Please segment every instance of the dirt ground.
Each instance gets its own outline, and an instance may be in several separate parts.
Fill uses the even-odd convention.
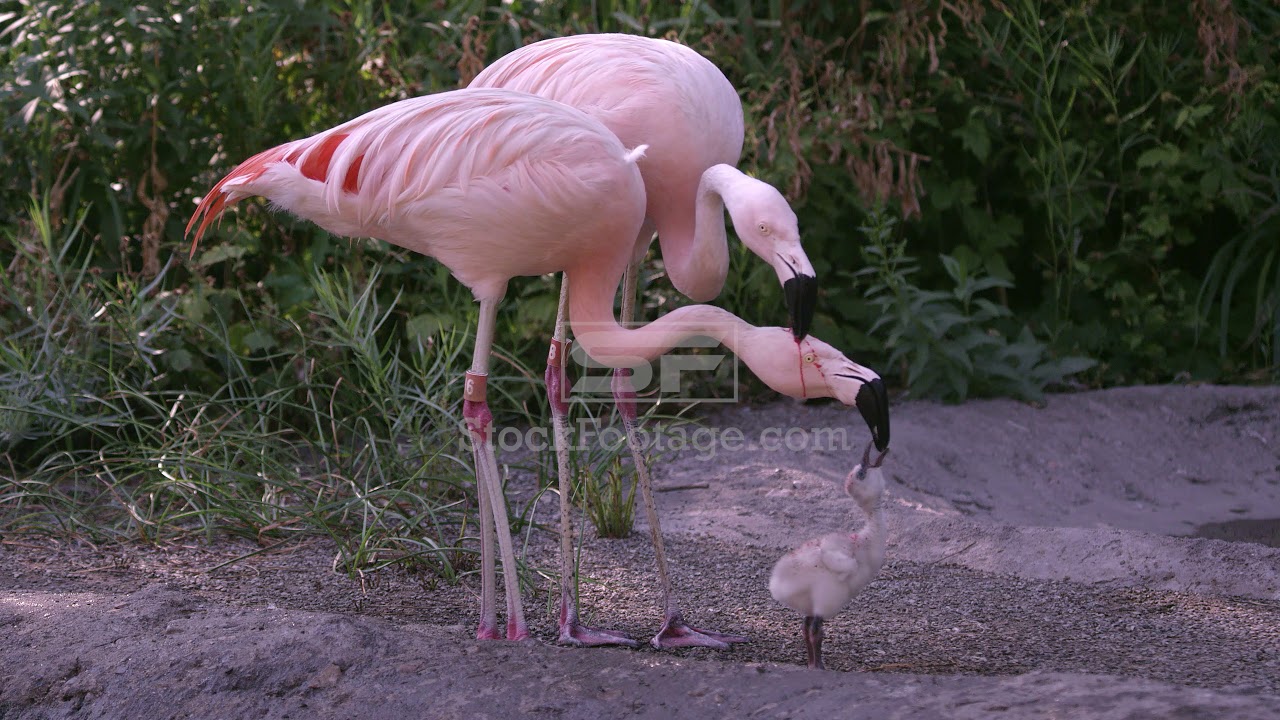
[[[580,650],[554,646],[553,604],[544,587],[525,595],[535,639],[522,643],[475,641],[477,583],[444,584],[420,573],[389,570],[359,581],[332,572],[333,550],[318,539],[212,570],[254,546],[235,543],[104,550],[38,539],[4,538],[0,551],[0,718],[371,718],[535,717],[1200,718],[1280,718],[1280,388],[1137,387],[1051,397],[1043,409],[1009,401],[976,401],[953,407],[907,401],[893,407],[893,450],[887,462],[888,563],[876,581],[827,627],[827,673],[805,670],[798,618],[769,598],[766,582],[774,560],[804,539],[863,522],[838,485],[860,452],[866,431],[856,413],[836,406],[788,403],[720,410],[707,418],[707,428],[741,431],[746,446],[713,456],[689,448],[654,468],[673,575],[690,623],[753,638],[729,651]],[[584,619],[647,639],[660,625],[651,546],[642,522],[631,539],[585,541]],[[555,536],[535,531],[520,546],[533,566],[554,567]],[[536,521],[555,528],[555,499],[546,494],[533,513]],[[515,501],[532,496],[529,477],[509,477]],[[794,427],[792,450],[763,441]]]

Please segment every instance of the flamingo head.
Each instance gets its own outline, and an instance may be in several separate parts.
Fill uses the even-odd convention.
[[[875,448],[882,452],[888,448],[890,437],[889,405],[885,383],[875,371],[853,362],[831,345],[813,337],[796,341],[785,328],[751,328],[745,337],[735,344],[735,352],[754,374],[777,392],[796,398],[832,397],[847,406],[856,407],[869,428]]]
[[[782,285],[788,308],[792,334],[797,341],[807,337],[815,313],[818,290],[816,274],[801,245],[797,217],[782,194],[770,184],[744,177],[734,194],[734,203],[728,207],[735,230],[744,245],[771,265]]]
[[[873,463],[870,456],[873,443],[868,443],[861,461],[847,476],[844,488],[846,493],[865,509],[873,507],[882,495],[885,488],[885,483],[882,466],[885,457],[888,453],[888,449],[881,451]]]

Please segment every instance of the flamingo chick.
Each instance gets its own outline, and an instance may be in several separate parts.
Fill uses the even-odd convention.
[[[848,602],[871,582],[881,569],[885,558],[886,536],[879,504],[885,484],[881,465],[888,451],[881,452],[873,465],[870,460],[871,444],[867,445],[862,461],[846,478],[844,490],[859,505],[868,519],[860,531],[849,533],[831,533],[808,541],[785,555],[775,564],[768,587],[774,599],[804,616],[803,631],[810,668],[824,669],[822,658],[823,622],[840,612]]]

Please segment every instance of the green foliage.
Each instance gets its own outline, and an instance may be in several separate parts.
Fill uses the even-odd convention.
[[[1045,334],[1056,353],[1083,353],[1100,359],[1097,383],[1156,381],[1177,377],[1238,378],[1276,367],[1277,263],[1274,259],[1280,168],[1273,47],[1280,36],[1277,10],[1261,1],[1142,7],[1088,0],[1052,7],[1032,2],[913,3],[885,11],[829,0],[723,3],[628,0],[547,3],[464,0],[433,4],[270,1],[238,6],[184,0],[141,3],[33,0],[0,13],[8,65],[0,79],[0,102],[6,110],[0,150],[14,161],[0,188],[0,208],[20,208],[32,192],[48,195],[55,226],[87,207],[84,235],[95,243],[94,269],[155,274],[178,240],[192,202],[222,171],[261,148],[317,130],[390,100],[463,85],[490,59],[544,36],[598,30],[673,36],[703,51],[741,87],[748,119],[745,167],[787,191],[798,207],[810,254],[823,277],[858,267],[862,256],[847,232],[865,222],[864,208],[884,203],[898,207],[916,256],[974,254],[985,272],[1018,285],[1001,303]],[[195,269],[207,277],[201,300],[238,308],[235,326],[252,312],[305,313],[312,296],[306,280],[314,268],[362,263],[370,250],[249,204],[204,250]],[[466,297],[430,262],[384,246],[371,251],[396,262],[394,282],[376,289],[384,301],[399,291],[404,326],[417,336],[465,326]],[[771,275],[738,247],[723,303],[756,324],[780,322],[780,296]],[[555,300],[554,285],[538,279],[512,287],[520,309],[499,340],[536,365]],[[864,355],[885,357],[864,315],[848,307],[837,287],[827,290],[817,328],[820,336]],[[926,263],[917,281],[924,287],[948,285],[945,267]],[[647,306],[669,308],[681,300],[660,283]],[[183,283],[185,270],[178,267],[167,283]]]
[[[594,404],[580,401],[570,402],[568,457],[574,497],[600,538],[628,538],[633,530],[636,487],[634,460],[626,440],[626,428],[615,405],[611,401],[598,408]],[[654,457],[664,449],[674,452],[685,447],[691,422],[681,414],[669,415],[660,403],[647,404],[637,421],[641,431],[637,433],[646,465],[651,465]],[[552,446],[542,452],[539,467],[550,470],[557,466]],[[549,484],[552,480],[549,470],[542,481]],[[605,414],[593,414],[596,409],[605,409]]]
[[[206,309],[204,321],[192,319],[176,294],[129,281],[88,274],[84,257],[76,254],[81,223],[55,237],[45,207],[35,206],[30,237],[13,237],[20,256],[0,273],[0,301],[24,312],[8,315],[0,368],[0,450],[5,459],[0,477],[0,527],[17,533],[51,526],[98,540],[139,539],[157,542],[194,533],[229,532],[254,538],[265,546],[299,535],[325,534],[336,540],[344,566],[352,571],[404,560],[416,561],[449,578],[472,568],[471,551],[461,549],[475,525],[466,490],[472,476],[469,453],[457,424],[461,404],[456,379],[465,363],[465,337],[442,333],[408,352],[380,336],[396,305],[381,305],[367,285],[358,286],[348,274],[319,273],[309,282],[315,293],[314,311],[303,324],[276,317],[254,316],[254,330],[238,340],[217,309]],[[172,385],[171,374],[199,366],[219,379],[210,390]],[[200,336],[198,350],[182,342]]]
[[[748,164],[797,198],[807,247],[821,275],[858,266],[862,257],[848,230],[866,223],[864,207],[893,206],[904,220],[903,235],[916,257],[971,256],[989,275],[1016,283],[1018,290],[995,290],[1002,303],[1061,355],[1086,354],[1100,361],[1092,383],[1162,382],[1187,377],[1215,380],[1276,378],[1280,365],[1274,351],[1277,275],[1267,260],[1280,233],[1275,177],[1280,176],[1280,132],[1273,48],[1280,39],[1280,11],[1262,2],[1141,6],[1089,1],[1055,6],[1020,0],[1008,3],[919,3],[865,11],[856,5],[810,2],[781,19],[790,29],[759,58],[766,68],[755,75],[718,52],[712,57],[741,72],[748,113]],[[885,357],[881,339],[865,334],[873,319],[837,288],[826,293],[814,333],[869,358]],[[953,281],[942,264],[924,263],[914,281],[923,288],[948,287]],[[1196,342],[1206,334],[1218,344]]]
[[[32,203],[29,236],[10,236],[15,255],[0,271],[0,303],[12,309],[0,322],[4,341],[0,348],[0,452],[11,452],[20,457],[79,447],[90,436],[119,426],[119,408],[103,401],[116,382],[145,391],[156,387],[161,368],[155,362],[175,318],[173,294],[151,292],[164,279],[161,274],[143,294],[126,293],[89,271],[90,256],[80,241],[84,226],[84,215],[66,227],[65,237],[55,237],[45,204]]]
[[[606,538],[628,538],[633,530],[635,493],[637,484],[634,473],[625,468],[620,457],[615,456],[599,475],[592,471],[583,472],[579,480],[583,491],[583,509],[597,531],[598,536]]]
[[[940,255],[939,259],[954,287],[949,291],[922,290],[911,281],[920,269],[915,258],[906,254],[906,240],[894,238],[897,221],[881,209],[870,213],[870,225],[859,229],[867,238],[862,250],[867,266],[853,275],[866,281],[865,298],[879,315],[869,332],[885,331],[889,367],[903,369],[901,383],[921,395],[957,401],[972,395],[1006,395],[1038,401],[1048,385],[1060,385],[1066,378],[1095,366],[1095,361],[1075,356],[1050,360],[1048,348],[1024,325],[1012,340],[1000,328],[1014,326],[1011,310],[979,294],[998,288],[1013,288],[1011,282],[989,275],[960,256]]]

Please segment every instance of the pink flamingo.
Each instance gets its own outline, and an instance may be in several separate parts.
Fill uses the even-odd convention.
[[[723,215],[727,208],[740,241],[773,267],[784,290],[796,339],[806,337],[815,309],[817,286],[814,271],[802,247],[796,216],[783,196],[774,188],[737,170],[744,139],[743,110],[736,89],[713,63],[688,47],[671,41],[624,34],[588,34],[542,40],[501,57],[479,74],[468,86],[522,91],[570,105],[601,121],[628,147],[648,145],[640,170],[647,194],[646,223],[636,241],[637,261],[644,256],[656,229],[667,275],[678,290],[696,302],[709,302],[722,291],[730,262]]]
[[[794,396],[835,397],[847,405],[857,404],[878,439],[889,439],[883,383],[875,373],[851,362],[829,345],[810,337],[797,345],[786,328],[755,328],[719,308],[697,305],[681,308],[643,328],[625,329],[611,313],[615,290],[634,254],[627,241],[636,237],[645,217],[645,193],[637,163],[645,148],[628,149],[601,123],[568,106],[522,93],[499,90],[461,90],[396,102],[321,133],[256,154],[227,175],[203,198],[186,229],[196,228],[192,251],[209,225],[230,204],[255,194],[336,234],[378,238],[437,259],[471,290],[481,306],[473,360],[464,380],[464,421],[473,444],[481,515],[482,583],[478,638],[497,639],[495,537],[502,560],[507,608],[507,639],[529,637],[519,593],[517,569],[491,436],[492,417],[486,399],[487,372],[498,305],[512,277],[562,272],[574,290],[569,308],[570,321],[586,352],[613,368],[660,356],[687,335],[709,335],[722,341],[774,390]]]
[[[774,599],[804,616],[803,633],[810,668],[823,670],[822,649],[824,620],[836,615],[877,576],[885,560],[886,536],[883,515],[879,505],[885,486],[882,464],[887,451],[882,452],[873,464],[870,458],[871,444],[868,444],[861,461],[846,478],[844,490],[859,506],[868,520],[861,530],[851,533],[831,533],[808,541],[785,555],[775,564],[768,587]]]
[[[772,265],[783,286],[797,342],[807,335],[816,303],[817,284],[812,267],[801,246],[796,216],[783,196],[774,188],[736,170],[744,140],[743,111],[736,89],[713,63],[688,47],[669,41],[623,34],[585,34],[532,43],[497,60],[474,79],[469,87],[503,88],[531,93],[576,107],[601,121],[627,146],[648,145],[640,170],[647,193],[646,220],[635,243],[636,254],[624,277],[622,323],[632,321],[638,268],[656,229],[667,274],[677,289],[695,301],[706,302],[720,294],[730,265],[723,214],[727,208],[739,239],[753,252]],[[625,635],[581,626],[571,577],[573,550],[568,498],[567,411],[561,389],[563,360],[565,299],[563,289],[546,375],[555,438],[561,502],[561,574],[560,643],[580,645],[633,644]],[[662,627],[650,642],[656,647],[702,645],[717,647],[746,638],[691,629],[681,619],[671,594],[660,524],[653,501],[650,477],[635,438],[637,417],[629,371],[620,368],[614,378],[615,399],[622,416],[649,523],[666,613]]]

